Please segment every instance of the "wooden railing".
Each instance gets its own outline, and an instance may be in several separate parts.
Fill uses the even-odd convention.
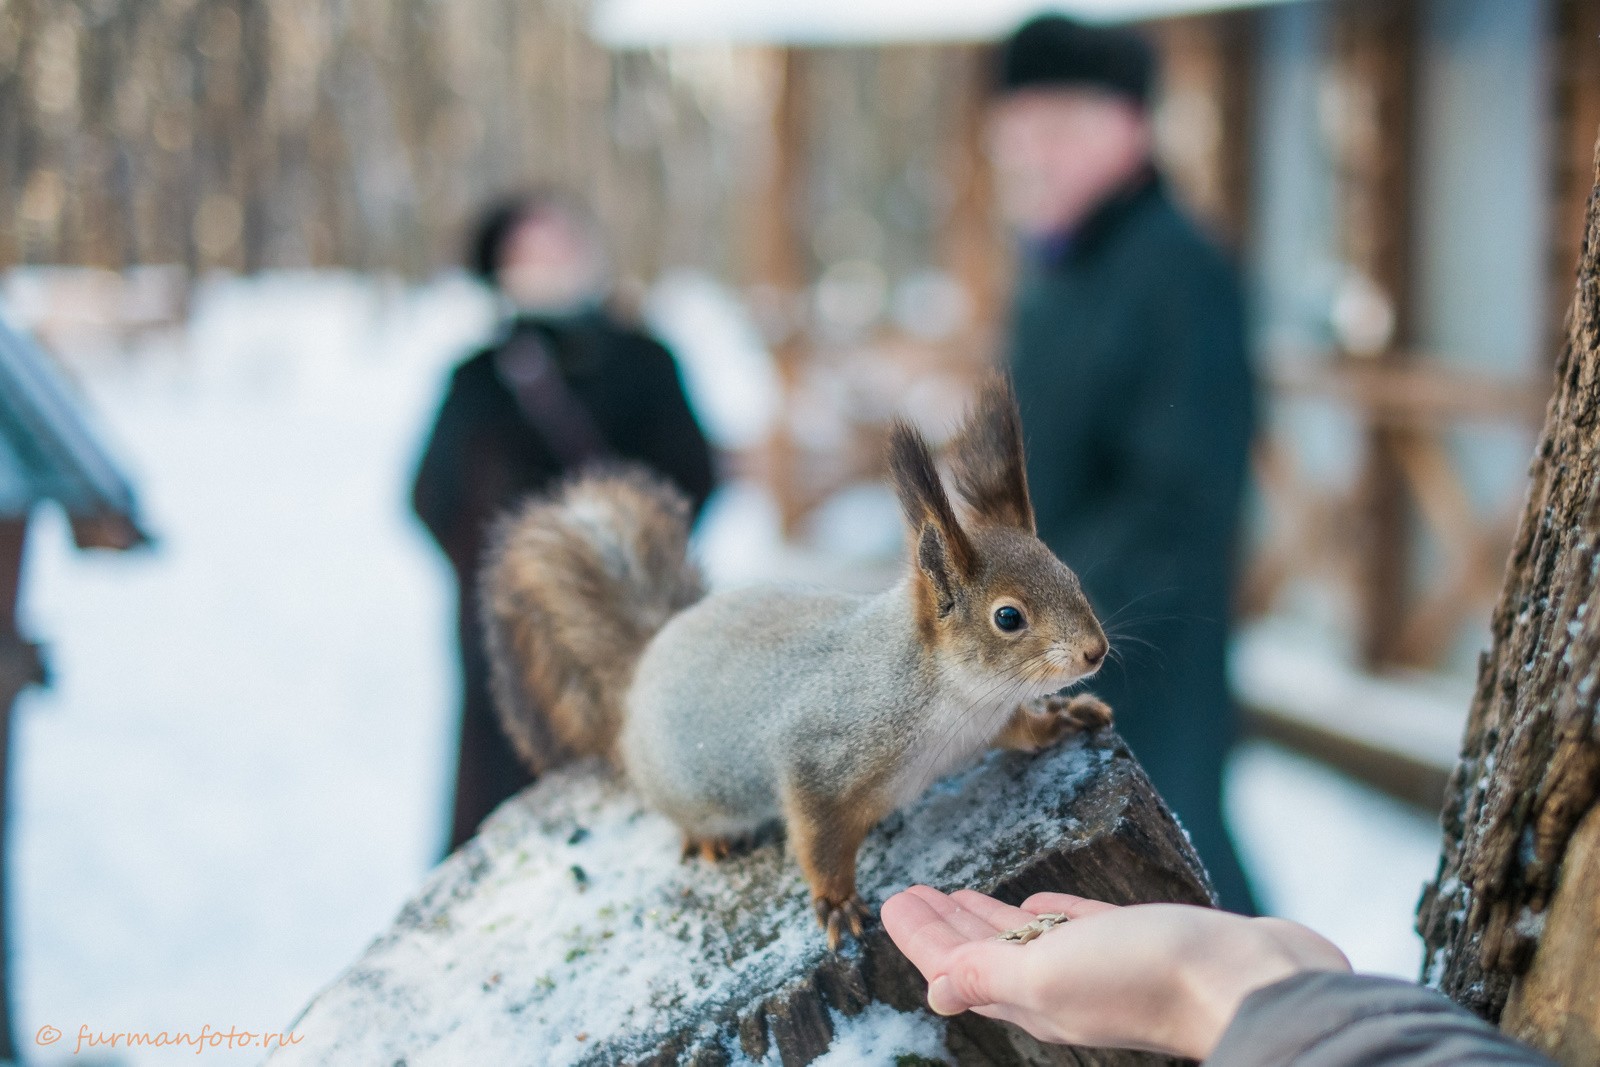
[[[1355,478],[1335,485],[1320,484],[1305,473],[1290,430],[1267,435],[1258,443],[1255,470],[1266,526],[1248,564],[1240,601],[1243,615],[1271,612],[1289,585],[1299,580],[1334,586],[1353,604],[1352,623],[1367,668],[1438,667],[1465,626],[1482,624],[1501,580],[1522,496],[1521,486],[1487,510],[1474,501],[1461,459],[1451,451],[1450,434],[1466,426],[1527,430],[1530,445],[1541,418],[1546,392],[1527,383],[1455,370],[1421,352],[1391,362],[1369,363],[1350,357],[1284,361],[1268,380],[1271,405],[1322,403],[1355,417],[1364,432],[1351,435],[1355,446],[1381,455],[1360,457]],[[1379,498],[1369,483],[1371,470],[1389,469],[1405,500],[1406,522],[1373,521]],[[1382,636],[1368,632],[1372,620],[1358,606],[1376,602],[1391,604],[1397,617],[1385,619]],[[1400,574],[1400,588],[1370,589],[1373,574]],[[1416,544],[1431,542],[1425,581]],[[1370,564],[1379,557],[1406,561],[1399,570]]]

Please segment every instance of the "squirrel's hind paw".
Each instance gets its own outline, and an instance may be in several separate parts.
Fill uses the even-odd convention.
[[[819,924],[826,932],[830,950],[837,950],[846,929],[857,939],[861,938],[868,913],[859,896],[853,896],[838,902],[824,897],[814,897],[813,904]]]
[[[682,858],[686,862],[697,854],[708,862],[715,863],[734,855],[749,851],[754,842],[754,835],[696,838],[686,834],[683,839]]]

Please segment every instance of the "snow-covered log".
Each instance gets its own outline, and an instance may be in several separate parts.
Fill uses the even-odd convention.
[[[1136,1054],[1043,1048],[1020,1031],[970,1014],[946,1022],[925,1012],[921,980],[875,922],[862,940],[831,954],[814,920],[800,873],[777,840],[715,865],[679,859],[679,837],[671,824],[591,766],[553,773],[501,807],[469,844],[445,861],[367,953],[313,1001],[293,1026],[302,1040],[274,1056],[273,1064],[647,1064],[811,1063],[839,1041],[828,1062],[939,1062],[980,1064],[1145,1062]],[[1208,901],[1206,878],[1186,839],[1114,733],[1108,730],[1035,757],[1000,753],[936,787],[914,807],[888,820],[869,837],[860,854],[860,888],[870,907],[915,881],[949,889],[970,885],[1014,901],[1048,888],[1119,901]]]

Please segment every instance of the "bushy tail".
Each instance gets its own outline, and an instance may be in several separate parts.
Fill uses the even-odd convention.
[[[503,725],[523,760],[537,773],[579,755],[612,757],[623,714],[623,701],[636,664],[648,642],[672,616],[703,596],[702,578],[687,556],[690,503],[675,488],[639,470],[584,475],[500,520],[480,580],[494,699]]]

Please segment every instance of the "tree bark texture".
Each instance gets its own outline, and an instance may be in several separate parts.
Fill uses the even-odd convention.
[[[301,1040],[272,1056],[273,1065],[423,1063],[723,1065],[743,1059],[794,1067],[812,1062],[872,1001],[919,1016],[914,1025],[939,1028],[946,1063],[965,1066],[1165,1063],[1145,1053],[1044,1046],[1016,1028],[969,1013],[946,1021],[927,1014],[924,983],[874,919],[861,940],[829,952],[795,864],[776,841],[711,866],[701,859],[679,862],[674,828],[617,784],[580,766],[550,774],[499,809],[472,841],[447,860],[359,961],[314,1000],[292,1027]],[[1037,756],[996,753],[973,770],[936,786],[912,808],[878,826],[861,850],[858,867],[863,896],[872,911],[892,892],[919,881],[947,890],[969,885],[1014,903],[1047,888],[1121,902],[1210,902],[1205,875],[1185,837],[1117,736],[1108,730]]]
[[[1452,776],[1442,816],[1444,849],[1438,876],[1424,891],[1417,922],[1427,946],[1423,978],[1484,1018],[1499,1022],[1514,987],[1535,959],[1542,937],[1554,943],[1578,918],[1554,922],[1563,897],[1600,897],[1600,864],[1574,861],[1582,886],[1557,889],[1575,835],[1600,795],[1600,738],[1596,686],[1600,681],[1600,190],[1589,197],[1576,291],[1546,421],[1533,461],[1529,494],[1492,625],[1492,648],[1483,655],[1459,764]],[[1600,957],[1591,938],[1565,978],[1543,989],[1583,984],[1593,991],[1600,982]]]

